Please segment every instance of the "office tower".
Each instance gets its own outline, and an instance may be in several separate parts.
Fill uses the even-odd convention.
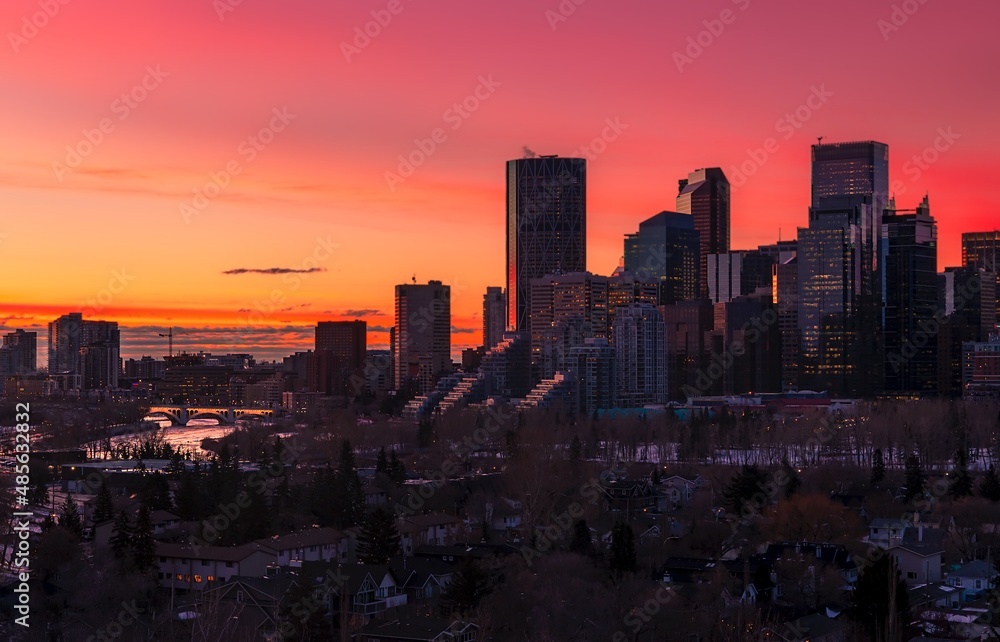
[[[797,255],[797,240],[793,239],[791,240],[778,241],[775,243],[762,245],[758,246],[757,252],[764,255],[768,256],[774,264],[784,263]]]
[[[488,287],[484,296],[483,311],[483,347],[487,351],[502,341],[506,328],[507,300],[506,295],[501,287]]]
[[[928,392],[937,389],[937,351],[938,329],[934,317],[937,307],[937,226],[930,214],[928,199],[926,195],[915,210],[896,209],[893,200],[883,216],[882,249],[884,313],[885,389],[889,391]]]
[[[550,378],[558,371],[566,369],[565,361],[571,348],[583,344],[584,339],[589,337],[608,338],[608,277],[593,275],[587,271],[574,273],[549,275],[530,280],[531,294],[529,310],[532,364],[535,380]]]
[[[315,346],[317,380],[314,389],[326,395],[346,395],[351,396],[363,394],[366,384],[363,377],[367,352],[367,323],[361,319],[350,321],[322,321],[317,324],[315,331]]]
[[[655,306],[659,304],[659,283],[654,280],[644,280],[633,274],[624,270],[623,266],[619,266],[608,280],[608,304],[609,336],[613,327],[613,313],[616,308],[640,303],[644,303]]]
[[[997,259],[1000,254],[1000,231],[990,232],[971,232],[962,234],[962,256],[963,266],[968,267],[976,266],[985,271],[990,272],[997,276],[996,287],[997,294],[996,309],[998,320],[1000,320],[1000,269]]]
[[[393,338],[395,371],[394,384],[398,391],[414,384],[418,394],[426,394],[431,391],[441,375],[451,371],[451,340],[450,287],[432,279],[425,285],[415,283],[398,285],[395,289],[395,334]]]
[[[827,390],[832,396],[853,397],[877,394],[882,385],[881,310],[881,284],[877,266],[877,252],[881,230],[881,210],[876,218],[870,196],[824,197],[821,206],[810,208],[810,227],[798,229],[798,263],[800,354],[800,387],[813,390]]]
[[[626,235],[624,241],[624,269],[639,279],[657,281],[660,286],[659,304],[668,305],[697,298],[700,275],[700,235],[695,228],[695,220],[693,215],[664,211],[640,223],[638,232]]]
[[[965,354],[964,343],[988,342],[997,322],[995,305],[997,276],[975,265],[971,267],[950,267],[938,276],[938,311],[933,318],[938,324],[937,346],[938,350],[938,393],[943,396],[960,396],[962,392],[963,363]]]
[[[773,259],[769,255],[758,251],[738,251],[719,254],[710,254],[707,261],[708,279],[708,298],[714,303],[725,303],[739,296],[752,294],[759,288],[771,288]]]
[[[162,360],[158,360],[151,356],[146,355],[141,357],[139,360],[133,359],[124,360],[124,374],[126,379],[145,380],[154,380],[163,379],[166,369],[166,361]]]
[[[27,332],[22,329],[18,329],[13,332],[5,334],[0,352],[0,374],[4,375],[27,374],[37,370],[37,332]]]
[[[772,298],[775,303],[781,344],[781,387],[783,391],[797,390],[799,371],[799,344],[800,340],[798,324],[798,264],[797,251],[783,254],[779,262],[773,266],[772,279]]]
[[[658,309],[650,304],[635,304],[619,308],[614,311],[612,344],[615,354],[619,407],[636,408],[651,404],[661,404],[666,402],[667,391],[666,352],[665,348],[666,332],[663,318]]]
[[[812,180],[812,207],[819,207],[823,198],[853,196],[869,196],[875,212],[879,214],[888,206],[889,189],[888,148],[886,144],[873,141],[859,141],[821,144],[811,146],[812,160],[811,170]]]
[[[687,179],[679,180],[679,193],[676,199],[676,208],[678,212],[691,215],[694,220],[694,226],[700,237],[699,297],[707,296],[707,258],[709,254],[716,254],[730,252],[730,184],[721,168],[703,168],[690,173]]]
[[[580,411],[586,417],[591,417],[596,411],[618,407],[618,390],[616,352],[606,339],[589,338],[584,340],[583,345],[574,347],[570,350],[570,360],[569,369],[575,374],[578,385],[577,399],[580,406]]]
[[[781,392],[780,330],[779,321],[770,290],[762,288],[753,294],[736,297],[730,301],[714,304],[714,326],[711,336],[711,352],[706,372],[711,381],[710,393],[730,395],[757,392]]]
[[[1000,400],[1000,334],[992,333],[986,341],[974,342],[965,342],[963,346],[962,397],[968,400],[974,399],[981,400]]]
[[[117,387],[121,368],[120,355],[120,335],[117,322],[83,320],[82,313],[69,313],[49,323],[49,374],[79,374],[81,389],[92,390]]]
[[[709,394],[712,382],[706,370],[709,336],[713,329],[713,305],[706,299],[698,299],[661,307],[661,313],[665,322],[668,382],[668,395],[671,400],[684,400],[688,398]]]
[[[507,162],[507,324],[509,330],[524,331],[529,329],[530,280],[556,273],[582,272],[586,270],[586,160],[581,158],[560,158],[556,156],[543,156],[536,158],[523,158]]]

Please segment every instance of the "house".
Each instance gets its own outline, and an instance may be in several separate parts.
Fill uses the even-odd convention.
[[[336,529],[314,527],[299,532],[259,539],[257,543],[275,552],[278,565],[284,567],[291,565],[292,561],[329,561],[347,563],[353,561],[351,553],[350,538]]]
[[[266,577],[255,577],[237,576],[207,588],[201,593],[199,609],[203,612],[214,609],[218,615],[235,623],[237,634],[228,634],[234,639],[267,639],[278,634],[282,607],[287,603],[290,591],[297,582],[296,577],[290,574],[271,574]]]
[[[955,588],[944,583],[932,583],[930,584],[919,584],[908,588],[908,598],[911,609],[915,612],[928,608],[940,608],[957,607],[961,593]]]
[[[845,620],[831,618],[821,613],[815,613],[785,623],[773,629],[774,638],[783,642],[846,642],[851,629],[850,623]]]
[[[604,509],[614,512],[624,511],[627,517],[645,511],[656,510],[659,498],[664,497],[651,483],[648,478],[630,478],[616,471],[605,471],[600,476],[598,487],[604,495]]]
[[[464,520],[455,516],[440,514],[430,514],[426,515],[417,515],[401,518],[396,522],[400,535],[403,554],[410,555],[415,548],[423,545],[440,546],[450,545],[455,542],[458,535],[465,532],[465,524]]]
[[[896,562],[899,569],[908,586],[938,582],[942,581],[942,560],[944,552],[944,540],[945,532],[940,529],[915,526],[905,528],[899,543],[889,549]]]
[[[409,617],[409,618],[369,624],[360,631],[357,637],[359,642],[474,642],[478,635],[478,626],[474,623],[430,617]]]
[[[842,546],[825,543],[803,542],[781,542],[768,545],[764,556],[770,562],[772,567],[780,560],[789,560],[800,561],[804,564],[815,569],[824,568],[832,568],[836,570],[846,585],[852,585],[857,581],[859,569],[851,554]]]
[[[504,532],[508,536],[519,534],[522,525],[523,513],[523,508],[521,502],[516,500],[505,498],[501,498],[498,502],[488,502],[486,506],[487,512],[487,520],[493,529]]]
[[[908,520],[883,518],[875,518],[869,526],[868,542],[873,545],[886,549],[890,548],[898,543],[902,537],[903,531],[909,524]]]
[[[334,622],[339,621],[339,614],[343,611],[369,619],[383,616],[388,610],[407,605],[407,596],[394,572],[386,565],[341,565],[331,562],[304,562],[298,576],[313,586],[322,585],[331,574],[343,579],[326,590],[324,597],[328,611],[334,615]]]
[[[980,560],[973,560],[958,567],[948,573],[947,580],[948,585],[960,590],[960,601],[970,601],[981,597],[989,590],[991,583],[998,574],[994,567],[986,561]]]
[[[409,602],[415,602],[419,600],[427,600],[439,597],[444,589],[450,581],[454,569],[453,565],[438,559],[429,557],[415,557],[397,556],[389,561],[389,565],[396,577],[400,579],[400,585],[407,596]]]
[[[681,507],[691,503],[697,491],[702,487],[703,479],[699,476],[689,477],[678,475],[672,475],[662,480],[663,491],[669,504],[670,510],[676,510]]]
[[[236,576],[264,577],[268,566],[276,563],[277,556],[274,551],[255,542],[235,547],[207,546],[196,546],[163,542],[157,542],[155,552],[158,568],[157,577],[162,588],[180,591],[202,591],[215,581],[224,582]]]

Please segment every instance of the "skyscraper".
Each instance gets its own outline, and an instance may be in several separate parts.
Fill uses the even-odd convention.
[[[483,311],[483,348],[488,351],[502,341],[506,329],[506,313],[507,299],[502,287],[488,287],[484,296]]]
[[[915,210],[899,210],[892,200],[883,217],[882,260],[883,265],[885,389],[892,391],[929,392],[937,388],[937,322],[933,320],[937,307],[937,226],[930,214],[928,198],[926,196]]]
[[[432,279],[427,285],[415,284],[402,284],[395,287],[395,333],[393,339],[395,373],[394,382],[397,391],[414,384],[417,391],[425,394],[433,389],[439,377],[451,369],[451,342],[450,287]]]
[[[582,345],[586,337],[608,338],[609,322],[608,299],[608,277],[593,275],[588,272],[550,275],[531,280],[530,319],[530,329],[532,364],[535,380],[549,378],[559,371],[567,369],[566,361],[571,348]]]
[[[581,272],[586,270],[586,160],[581,158],[560,158],[555,155],[507,161],[507,325],[510,330],[524,331],[529,329],[530,279],[557,273]]]
[[[888,145],[873,141],[814,144],[811,149],[812,155],[811,173],[812,177],[812,207],[819,207],[823,198],[859,195],[871,197],[874,210],[879,216],[888,205],[889,188]]]
[[[367,352],[367,324],[362,319],[351,321],[323,321],[318,323],[315,330],[315,345],[317,381],[315,389],[327,395],[348,395],[363,394],[365,385],[363,374]]]
[[[737,251],[719,254],[710,254],[707,261],[708,277],[708,297],[714,303],[726,303],[742,295],[749,295],[759,288],[764,287],[770,289],[773,260],[769,255],[756,251]]]
[[[875,270],[881,215],[877,219],[869,196],[823,198],[821,207],[810,208],[810,227],[798,229],[798,315],[800,338],[800,386],[807,389],[826,390],[835,396],[861,396],[877,393],[882,384],[881,315],[880,277]]]
[[[998,260],[1000,256],[1000,230],[990,232],[971,232],[962,234],[962,254],[963,266],[968,267],[974,266],[991,273],[997,276],[996,284],[997,298],[997,315],[1000,320],[1000,264]]]
[[[688,178],[679,180],[679,191],[676,201],[676,208],[678,212],[691,215],[694,220],[694,226],[700,237],[699,297],[707,297],[707,258],[709,254],[716,254],[730,252],[730,184],[721,168],[711,168],[697,169],[689,174]]]
[[[642,280],[653,280],[660,284],[660,305],[671,305],[678,302],[698,298],[698,289],[700,269],[700,236],[695,227],[695,220],[693,215],[664,211],[640,223],[638,232],[626,235],[624,241],[624,270]]]
[[[37,370],[37,332],[28,332],[18,329],[13,332],[5,334],[0,352],[0,374],[27,374]]]

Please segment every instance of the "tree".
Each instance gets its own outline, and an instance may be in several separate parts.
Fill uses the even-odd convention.
[[[388,467],[390,479],[398,486],[403,484],[406,479],[406,469],[402,462],[398,458],[395,450],[392,450],[391,453]]]
[[[394,515],[384,508],[378,507],[366,516],[362,524],[361,532],[358,537],[357,552],[359,560],[367,564],[386,564],[390,558],[398,554],[400,545],[400,537]]]
[[[981,496],[993,502],[1000,501],[1000,484],[995,467],[990,465],[979,486],[979,492]]]
[[[149,508],[143,504],[138,511],[137,522],[130,541],[135,567],[141,573],[145,573],[153,569],[155,558],[155,543],[153,536]]]
[[[59,518],[59,525],[64,528],[75,537],[78,541],[82,539],[83,535],[82,523],[81,518],[71,494],[67,494]]]
[[[885,478],[886,470],[886,466],[882,450],[879,448],[874,451],[872,459],[872,463],[870,481],[871,484],[876,484],[880,482]]]
[[[573,533],[570,545],[570,550],[577,553],[587,555],[592,552],[592,542],[590,530],[585,520],[581,519],[574,523]]]
[[[874,561],[861,571],[852,593],[853,616],[868,632],[873,639],[885,640],[889,641],[901,639],[902,628],[908,620],[909,608],[907,587],[893,557],[884,553],[880,558]]]
[[[382,446],[379,451],[376,463],[376,473],[379,473],[388,475],[389,471],[389,465],[387,455],[384,446]]]
[[[126,563],[131,546],[132,538],[132,530],[130,525],[128,516],[123,509],[116,516],[111,535],[109,539],[109,544],[114,554],[115,558]]]
[[[582,443],[578,435],[575,434],[570,444],[569,453],[569,459],[572,461],[579,461],[582,457],[582,450],[583,448]]]
[[[467,556],[452,575],[450,581],[442,593],[441,610],[444,616],[455,614],[463,616],[472,611],[478,606],[482,599],[492,591],[492,587],[489,574]]]
[[[626,572],[634,572],[636,568],[636,555],[633,529],[627,523],[621,522],[613,527],[611,533],[611,544],[609,568],[617,577]]]
[[[110,520],[113,516],[113,502],[111,494],[107,486],[106,481],[102,481],[95,502],[95,507],[93,515],[93,522],[96,524]]]
[[[748,464],[743,466],[724,490],[724,498],[727,509],[734,514],[741,516],[755,514],[765,505],[769,503],[771,499],[766,490],[767,474],[757,466]]]
[[[429,419],[421,419],[417,431],[417,443],[419,448],[428,448],[433,445],[435,439],[433,422]]]
[[[781,465],[785,480],[784,493],[784,498],[788,499],[801,487],[802,483],[797,471],[790,463],[786,455],[783,459]]]
[[[949,488],[949,494],[954,497],[972,496],[973,484],[968,468],[968,453],[964,447],[960,447],[956,452],[954,458],[955,466],[951,473],[951,478]]]
[[[924,494],[925,486],[925,478],[919,458],[916,453],[912,453],[906,457],[905,466],[906,492],[903,500],[907,502]]]

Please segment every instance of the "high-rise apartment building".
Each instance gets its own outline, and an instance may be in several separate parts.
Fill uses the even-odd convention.
[[[667,399],[667,377],[665,344],[666,334],[663,317],[657,307],[641,303],[617,308],[614,312],[612,343],[615,354],[619,406],[633,408],[665,403]]]
[[[18,329],[4,335],[0,349],[0,375],[28,374],[37,370],[37,332],[27,332],[22,329]]]
[[[581,158],[561,158],[554,155],[507,161],[507,326],[509,330],[524,331],[529,329],[530,287],[531,279],[555,273],[581,272],[586,270],[586,160]]]
[[[395,374],[394,379],[395,389],[400,390],[414,384],[418,393],[425,394],[431,391],[442,374],[451,371],[451,327],[450,286],[443,285],[441,281],[432,280],[425,284],[402,284],[395,287],[395,330],[393,341]]]
[[[1000,264],[997,259],[1000,255],[1000,231],[990,232],[971,232],[962,234],[962,253],[963,267],[975,267],[996,275],[996,284],[995,288],[997,292],[996,311],[999,323],[1000,321]]]
[[[117,322],[84,320],[81,313],[69,313],[49,323],[49,374],[69,373],[79,375],[82,389],[93,390],[118,387],[121,366],[120,357],[120,335]]]
[[[353,396],[363,394],[366,384],[363,373],[367,354],[367,323],[361,319],[350,321],[323,321],[318,323],[315,330],[315,348],[317,381],[314,389],[326,395],[342,395]]]
[[[707,297],[707,258],[709,254],[725,253],[730,251],[730,184],[721,168],[701,168],[690,173],[687,179],[679,180],[679,192],[675,202],[677,212],[691,215],[700,240],[699,297]]]
[[[502,287],[488,287],[484,295],[483,312],[483,348],[487,351],[501,342],[506,331],[507,313],[507,297]]]
[[[594,337],[608,339],[609,322],[608,299],[608,277],[594,275],[588,272],[548,275],[531,281],[530,329],[532,364],[535,380],[550,378],[558,371],[566,370],[566,360],[572,347],[583,345],[584,339]]]

